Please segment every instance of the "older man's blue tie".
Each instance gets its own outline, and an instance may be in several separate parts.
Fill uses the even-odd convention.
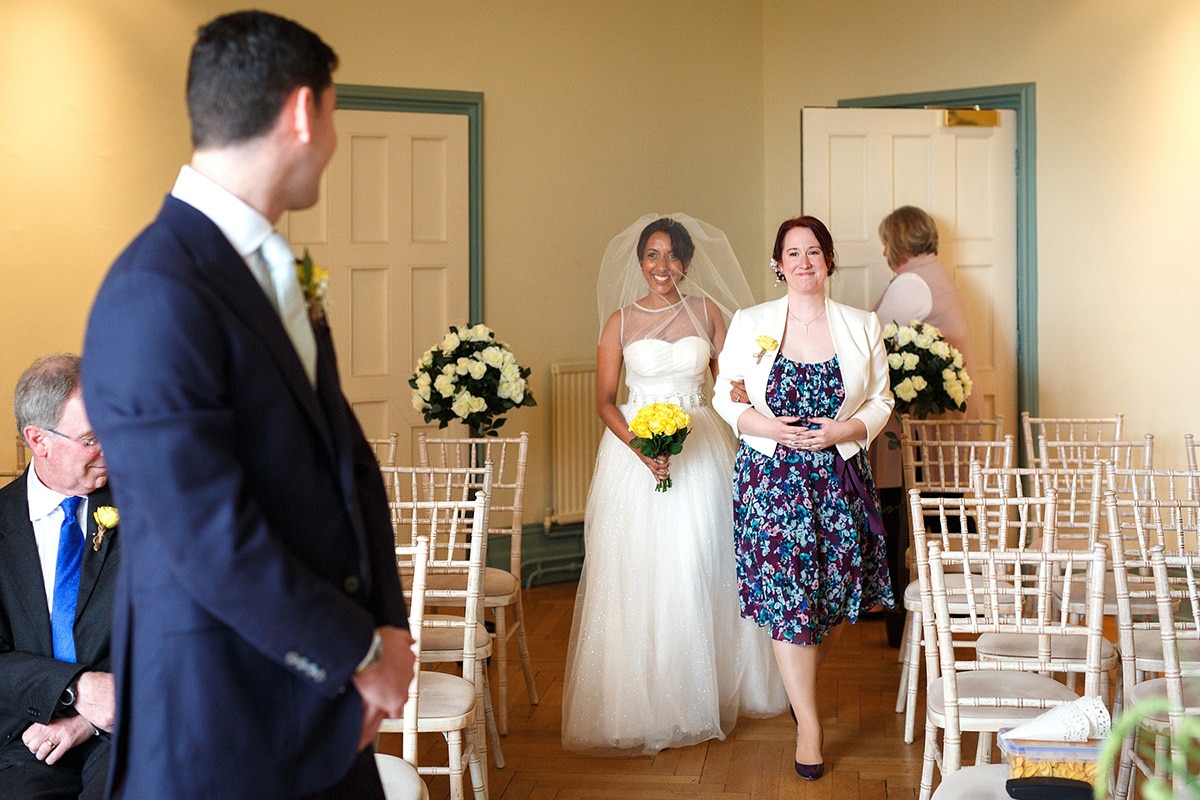
[[[65,498],[60,505],[64,516],[61,524],[51,618],[54,657],[58,660],[75,663],[76,655],[73,629],[75,620],[84,544],[83,531],[77,520],[78,509],[84,498],[76,496]]]

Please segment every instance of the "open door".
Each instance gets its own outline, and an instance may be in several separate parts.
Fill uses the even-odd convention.
[[[830,281],[833,300],[871,309],[893,276],[884,259],[877,231],[879,222],[898,205],[921,206],[935,218],[939,229],[939,257],[960,288],[971,324],[974,391],[982,393],[984,415],[1003,416],[1007,432],[1016,433],[1018,415],[1016,215],[1016,146],[1015,111],[1000,109],[998,126],[946,126],[942,109],[805,108],[802,112],[803,210],[827,222],[837,249],[840,270]]]

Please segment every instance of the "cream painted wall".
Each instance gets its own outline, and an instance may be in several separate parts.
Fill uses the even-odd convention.
[[[725,229],[761,297],[773,293],[762,266],[777,223],[799,209],[798,109],[851,97],[1023,82],[1037,83],[1040,399],[1043,414],[1127,414],[1130,433],[1156,432],[1161,464],[1179,460],[1181,434],[1200,431],[1200,377],[1191,325],[1200,302],[1191,220],[1199,209],[1200,151],[1194,144],[1200,113],[1200,7],[1192,0],[1009,0],[987,4],[945,0],[826,2],[807,0],[607,0],[591,4],[538,0],[367,0],[339,5],[319,0],[262,3],[318,30],[342,55],[339,82],[484,92],[485,318],[533,369],[533,389],[544,405],[515,412],[508,425],[533,434],[527,507],[535,520],[548,499],[548,365],[594,355],[594,274],[607,239],[645,211],[686,211]],[[19,371],[44,351],[78,349],[89,303],[108,263],[153,214],[189,151],[182,97],[186,54],[198,23],[244,4],[219,0],[0,0],[0,299],[0,402],[8,403]],[[12,457],[0,445],[0,467]]]
[[[766,225],[769,230],[799,206],[799,109],[805,105],[835,105],[839,99],[1028,82],[1036,83],[1040,412],[1046,416],[1104,416],[1124,410],[1129,434],[1156,434],[1156,465],[1182,466],[1182,435],[1200,431],[1200,364],[1196,356],[1196,322],[1200,301],[1200,268],[1194,232],[1200,207],[1200,5],[1193,0],[1010,0],[985,4],[944,0],[825,3],[764,0]]]
[[[727,0],[603,0],[594,4],[537,0],[395,0],[277,0],[260,6],[292,17],[319,32],[341,55],[338,82],[484,92],[484,219],[485,319],[533,370],[532,387],[541,405],[513,413],[505,430],[529,429],[533,438],[526,503],[528,520],[537,520],[549,500],[549,364],[595,357],[595,273],[608,240],[644,212],[686,211],[724,229],[744,261],[763,263],[762,26],[758,4]],[[155,212],[189,151],[183,96],[187,52],[199,23],[247,4],[226,0],[0,0],[0,175],[0,289],[5,308],[0,317],[0,400],[7,404],[19,372],[40,353],[79,349],[89,303],[108,264]],[[0,468],[13,457],[0,446]]]

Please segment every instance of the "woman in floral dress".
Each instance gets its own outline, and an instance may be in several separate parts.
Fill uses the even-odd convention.
[[[735,542],[742,614],[768,630],[797,723],[795,768],[800,777],[813,781],[824,773],[821,726],[816,707],[817,672],[845,621],[853,622],[871,608],[893,606],[881,520],[865,449],[885,424],[893,408],[881,328],[875,314],[833,302],[825,296],[825,282],[836,266],[830,233],[816,217],[800,217],[781,224],[773,250],[772,267],[787,287],[787,296],[735,313],[720,357],[714,407],[739,436],[734,493]]]

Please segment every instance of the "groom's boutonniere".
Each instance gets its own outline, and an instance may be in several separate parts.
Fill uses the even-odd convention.
[[[759,364],[766,353],[777,349],[779,343],[774,338],[764,335],[760,335],[756,338],[755,343],[761,350],[755,356],[756,364]]]
[[[109,506],[101,506],[94,512],[93,517],[97,524],[97,530],[93,537],[92,543],[94,551],[98,551],[103,544],[105,533],[118,525],[119,521],[119,512],[115,507]]]
[[[327,269],[315,264],[307,248],[305,248],[303,257],[296,260],[298,280],[301,286],[308,308],[310,319],[314,322],[323,321],[325,316],[325,297],[329,274]]]

